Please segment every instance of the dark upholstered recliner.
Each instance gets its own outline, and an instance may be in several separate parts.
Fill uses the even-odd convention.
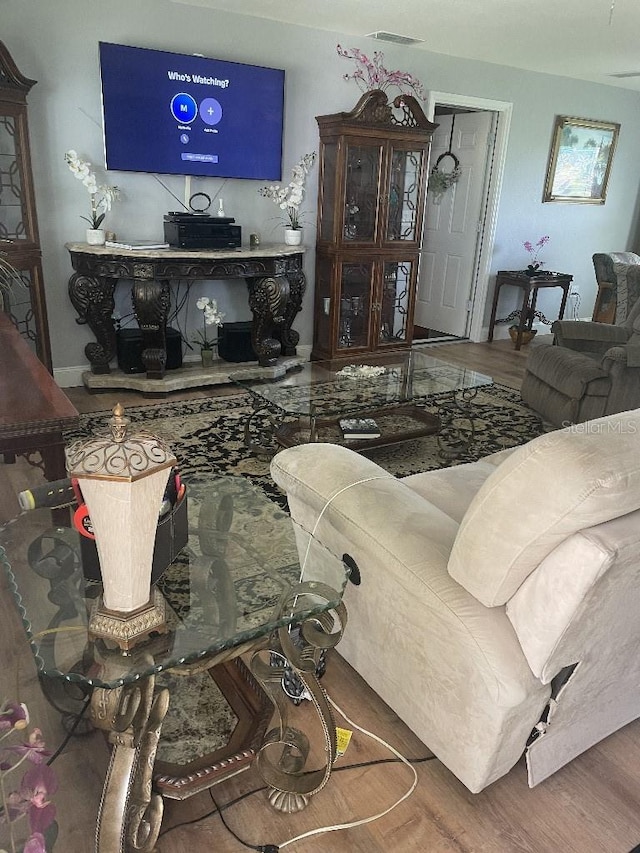
[[[592,320],[602,322],[620,324],[627,318],[629,304],[634,304],[638,297],[638,288],[640,284],[640,276],[632,274],[630,282],[626,268],[630,266],[640,265],[640,255],[633,253],[596,253],[592,257],[598,289]]]
[[[640,277],[640,256],[627,254],[594,255],[594,267],[604,272],[612,281],[612,296],[616,301],[615,324],[558,320],[552,326],[554,345],[539,345],[531,350],[521,391],[523,400],[553,426],[560,427],[640,407]],[[620,256],[638,260],[632,263],[620,263]]]

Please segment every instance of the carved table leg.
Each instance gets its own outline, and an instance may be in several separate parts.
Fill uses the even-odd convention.
[[[78,313],[77,324],[88,324],[97,340],[86,345],[85,352],[94,374],[110,374],[109,362],[116,356],[116,334],[113,320],[114,302],[114,291],[117,279],[113,278],[87,276],[76,272],[69,280],[68,290],[71,302]]]
[[[276,810],[291,813],[304,809],[312,796],[327,784],[336,755],[336,728],[328,698],[318,679],[316,672],[321,653],[338,644],[347,622],[346,608],[340,603],[335,609],[304,620],[300,626],[301,644],[295,643],[289,630],[285,627],[278,630],[276,647],[269,650],[271,663],[263,659],[264,651],[255,653],[251,661],[251,669],[274,705],[279,719],[279,726],[268,732],[257,758],[257,769],[268,787],[268,799]],[[309,752],[309,739],[304,733],[288,724],[289,699],[282,691],[282,681],[288,667],[294,672],[310,696],[321,724],[325,749],[325,764],[317,770],[304,771]],[[282,614],[290,612],[309,596],[315,599],[335,600],[337,596],[335,592],[322,584],[314,582],[296,584],[279,603]],[[274,657],[283,661],[282,665],[276,666],[272,664]]]
[[[253,314],[252,339],[252,345],[261,366],[270,366],[275,365],[282,348],[279,340],[274,337],[275,328],[283,325],[290,290],[287,278],[283,276],[271,277],[248,279],[249,293],[249,306]]]
[[[132,287],[132,299],[135,313],[143,338],[143,346],[142,359],[149,379],[160,379],[164,377],[166,365],[166,321],[170,303],[170,288],[168,280],[135,280]]]
[[[154,697],[154,676],[142,681],[113,689],[95,689],[91,698],[91,719],[95,727],[109,732],[109,739],[113,746],[97,820],[95,844],[95,853],[132,853],[136,851],[151,853],[159,834],[163,811],[162,798],[151,791],[153,766],[163,720],[168,709],[169,693],[166,689],[159,690]]]
[[[302,301],[306,287],[306,279],[302,270],[296,270],[287,274],[287,278],[289,283],[289,298],[285,308],[284,317],[280,333],[280,339],[282,343],[282,354],[288,356],[296,356],[296,349],[300,336],[298,332],[291,328],[296,316],[300,311],[302,307]]]

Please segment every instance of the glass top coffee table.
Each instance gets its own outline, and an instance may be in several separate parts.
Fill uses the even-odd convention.
[[[143,849],[130,841],[127,847],[116,846],[123,833],[131,840],[148,831],[157,836],[162,815],[162,799],[151,791],[151,784],[165,796],[182,799],[244,769],[253,759],[271,791],[271,804],[286,812],[300,807],[327,782],[335,755],[335,729],[327,699],[309,662],[321,660],[322,649],[337,645],[347,619],[341,598],[350,572],[348,566],[295,524],[284,511],[245,478],[204,476],[187,481],[188,543],[156,583],[168,604],[168,629],[124,652],[88,634],[89,616],[102,585],[85,577],[79,533],[69,528],[53,528],[49,509],[24,512],[0,530],[0,556],[35,659],[41,684],[47,698],[64,714],[75,719],[83,706],[88,706],[92,725],[108,732],[113,749],[97,823],[96,851]],[[322,768],[305,770],[305,735],[286,723],[289,700],[283,693],[285,679],[298,678],[313,700],[327,750]],[[193,681],[198,692],[195,704],[208,710],[211,680],[215,680],[236,717],[228,751],[216,753],[208,743],[207,722],[201,734],[192,719],[183,685]],[[191,737],[193,753],[176,757],[160,736],[169,701],[178,718],[180,750]],[[263,736],[276,706],[281,725]],[[238,658],[247,652],[251,657],[249,670]]]
[[[417,400],[450,401],[463,406],[468,418],[468,403],[479,389],[493,384],[492,377],[436,359],[426,351],[415,348],[405,351],[358,358],[351,360],[309,362],[280,379],[243,378],[242,373],[235,375],[232,381],[251,395],[253,410],[245,425],[245,442],[252,450],[268,452],[274,439],[281,447],[316,441],[342,443],[356,450],[368,449],[410,440],[439,432],[442,425],[443,411],[433,414],[417,404]],[[380,437],[345,441],[340,428],[340,419],[355,418],[374,418],[380,432]],[[265,413],[270,416],[266,428],[262,417]]]

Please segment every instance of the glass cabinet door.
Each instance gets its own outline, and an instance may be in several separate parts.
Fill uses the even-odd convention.
[[[320,219],[321,223],[320,232],[320,240],[334,241],[334,223],[336,215],[335,190],[335,179],[337,168],[337,143],[322,143],[321,156],[321,179],[322,185]]]
[[[10,314],[19,331],[30,343],[45,366],[52,372],[52,363],[39,241],[34,188],[30,154],[26,96],[35,82],[20,73],[4,44],[0,40],[0,250],[3,260],[12,267],[3,278],[7,279],[11,289],[2,295],[0,309]]]
[[[363,348],[369,346],[369,335],[371,308],[371,298],[373,290],[373,263],[342,263],[341,268],[338,321],[338,349]]]
[[[424,150],[420,149],[415,150],[393,147],[391,151],[385,241],[417,242],[421,236],[419,232],[421,220],[420,200],[421,194],[420,190],[423,171]]]
[[[383,144],[363,144],[347,143],[345,166],[345,186],[342,240],[346,242],[371,243],[376,242],[380,200],[379,195],[383,149]]]
[[[396,344],[407,340],[409,309],[415,265],[414,261],[385,261],[382,265],[381,300],[375,307],[379,308],[380,314],[377,342],[379,346]]]

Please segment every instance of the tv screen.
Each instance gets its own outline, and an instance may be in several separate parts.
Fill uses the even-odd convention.
[[[284,70],[101,42],[99,46],[106,167],[111,170],[266,180],[281,180],[284,91]]]

